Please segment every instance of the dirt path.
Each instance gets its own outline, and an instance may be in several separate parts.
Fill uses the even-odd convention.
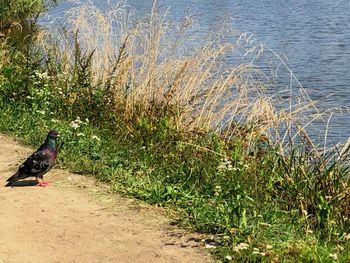
[[[44,178],[52,184],[45,188],[34,186],[12,187],[3,187],[5,180],[9,177],[32,150],[19,145],[7,137],[0,135],[0,263],[5,262],[82,262],[86,263],[97,262],[212,262],[208,254],[198,241],[199,236],[176,228],[169,225],[169,220],[153,207],[139,204],[133,200],[108,194],[91,179],[59,170],[53,170]]]

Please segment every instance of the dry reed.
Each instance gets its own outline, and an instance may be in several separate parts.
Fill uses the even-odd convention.
[[[209,36],[203,44],[191,50],[186,49],[187,44],[186,39],[190,39],[188,29],[193,26],[191,16],[186,17],[175,29],[168,22],[166,14],[161,15],[157,10],[157,3],[154,2],[148,18],[137,21],[132,21],[132,12],[123,1],[114,6],[102,11],[92,4],[81,4],[66,12],[66,31],[59,33],[59,37],[54,41],[58,48],[49,47],[49,43],[53,39],[47,36],[38,38],[47,50],[55,50],[55,56],[64,64],[63,71],[69,77],[74,56],[73,37],[77,33],[77,39],[83,50],[90,52],[94,51],[91,68],[94,83],[102,82],[110,91],[115,107],[123,107],[122,111],[126,118],[145,115],[151,116],[161,109],[167,111],[173,119],[175,128],[180,131],[189,131],[198,129],[206,131],[213,130],[229,138],[243,132],[236,123],[243,124],[250,129],[244,129],[245,137],[253,141],[266,135],[282,152],[296,141],[303,141],[316,149],[315,144],[308,134],[306,129],[316,120],[322,119],[326,114],[320,112],[282,58],[272,50],[266,48],[256,43],[251,35],[242,34],[238,37],[227,37],[228,31]],[[272,76],[267,76],[253,64],[267,52],[273,55],[291,76],[291,85],[284,90],[269,92],[266,84]],[[239,54],[249,58],[248,62],[232,65],[226,65],[225,57]],[[223,35],[231,41],[224,40]],[[293,87],[295,82],[298,87]]]

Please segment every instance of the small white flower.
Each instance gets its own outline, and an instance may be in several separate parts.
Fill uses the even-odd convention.
[[[248,249],[249,245],[245,243],[241,243],[239,244],[232,249],[236,252],[239,252],[240,250],[244,250]]]
[[[79,116],[78,116],[74,122],[75,122],[79,124],[83,123],[82,122]]]
[[[330,257],[335,260],[339,259],[338,258],[336,253],[332,253],[334,254],[330,253],[329,256]]]
[[[75,129],[79,128],[82,123],[83,123],[80,118],[79,116],[73,121],[71,121],[70,126]]]
[[[221,186],[216,186],[214,191],[214,195],[217,196],[219,196],[222,191],[222,190]]]
[[[77,133],[78,138],[79,137],[82,137],[86,135],[83,133]]]
[[[231,161],[227,158],[226,157],[222,159],[221,158],[221,163],[219,164],[217,168],[220,173],[228,171],[231,171],[235,169],[232,165]]]
[[[94,135],[93,134],[91,138],[94,140],[100,141],[100,138],[98,136]]]
[[[35,71],[35,75],[36,74],[38,78],[43,79],[48,79],[49,77],[47,72],[42,72],[42,73],[38,71]]]
[[[230,260],[232,260],[232,256],[228,255],[225,257],[225,259]]]
[[[240,243],[239,246],[245,249],[246,249],[250,246],[248,244],[244,243]]]
[[[81,126],[77,123],[73,121],[70,123],[70,127],[73,127],[71,128],[76,129],[80,127]]]

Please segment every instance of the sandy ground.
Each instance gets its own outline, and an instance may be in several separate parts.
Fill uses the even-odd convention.
[[[197,234],[182,230],[170,225],[170,221],[161,209],[146,205],[134,200],[107,193],[107,187],[97,183],[92,179],[82,176],[71,174],[66,171],[54,169],[43,178],[52,183],[46,188],[35,186],[33,180],[27,181],[16,187],[4,187],[6,179],[15,172],[18,166],[33,150],[22,146],[5,136],[0,135],[0,189],[0,262],[82,262],[86,263],[97,262],[213,262],[207,251],[200,242],[201,237]]]

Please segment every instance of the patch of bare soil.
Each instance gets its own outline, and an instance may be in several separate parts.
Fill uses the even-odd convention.
[[[130,199],[107,193],[106,186],[100,185],[90,178],[73,174],[57,169],[50,171],[44,178],[51,183],[45,188],[36,186],[31,177],[19,187],[4,187],[6,179],[14,173],[19,165],[33,150],[22,146],[6,136],[0,135],[0,183],[0,230],[0,262],[36,262],[133,262],[213,262],[210,256],[200,243],[201,237],[197,234],[176,228],[170,225],[170,220],[156,208],[142,204]]]

